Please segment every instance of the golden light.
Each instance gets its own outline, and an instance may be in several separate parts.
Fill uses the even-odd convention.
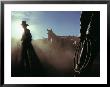
[[[11,37],[17,39],[15,40],[20,40],[21,39],[24,32],[24,30],[21,24],[22,22],[22,20],[17,20],[12,22],[11,36]],[[45,35],[44,37],[48,37],[46,36],[47,34],[46,33],[48,32],[46,31],[40,30],[43,29],[39,27],[36,25],[32,25],[34,24],[26,23],[30,25],[26,27],[29,29],[32,36],[32,39],[36,40],[37,39],[42,39],[43,38],[43,35]]]
[[[21,25],[21,21],[19,22],[15,21],[17,22],[12,23],[12,29],[11,34],[12,36],[10,37],[17,39],[21,39],[23,34],[24,30]]]

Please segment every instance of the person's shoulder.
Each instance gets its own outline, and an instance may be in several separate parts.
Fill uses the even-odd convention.
[[[25,29],[29,31],[31,30],[27,29]]]
[[[25,30],[28,32],[30,32],[30,30],[28,29]]]

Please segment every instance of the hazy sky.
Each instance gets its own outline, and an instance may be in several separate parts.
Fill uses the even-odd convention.
[[[47,38],[47,30],[48,28],[52,28],[55,34],[58,35],[62,36],[66,35],[64,36],[73,35],[79,35],[80,31],[80,12],[78,11],[49,11],[51,12],[47,11],[12,11],[11,20],[12,18],[12,37],[17,38],[15,39],[21,38],[23,31],[23,29],[21,27],[22,20],[24,20],[29,24],[28,29],[30,29],[33,39],[40,39],[44,37],[45,38]]]

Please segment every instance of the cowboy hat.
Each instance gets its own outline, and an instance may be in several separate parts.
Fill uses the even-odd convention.
[[[26,21],[22,21],[22,24],[20,25],[28,26],[30,25],[26,24]]]

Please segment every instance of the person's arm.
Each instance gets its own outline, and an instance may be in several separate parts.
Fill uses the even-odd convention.
[[[26,38],[26,34],[23,34],[21,40],[22,41],[24,41]]]
[[[22,42],[23,40],[23,34],[21,40]]]

